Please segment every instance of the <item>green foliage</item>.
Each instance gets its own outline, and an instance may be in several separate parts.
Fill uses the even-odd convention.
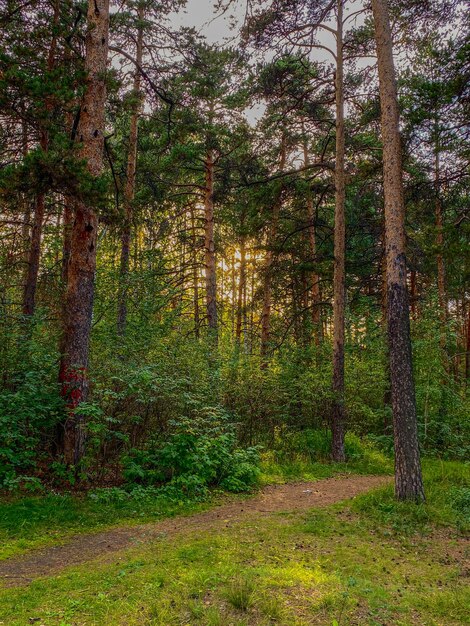
[[[216,486],[229,491],[244,491],[256,484],[259,472],[258,465],[258,450],[254,447],[243,449],[238,448],[235,428],[224,411],[217,408],[203,408],[199,413],[191,418],[181,418],[170,423],[170,430],[164,439],[153,442],[145,450],[131,450],[123,459],[123,476],[128,482],[145,484],[167,484],[166,491],[175,490],[191,496],[205,495],[209,487]]]
[[[19,352],[23,360],[16,365],[16,372],[8,381],[7,385],[0,390],[0,488],[13,489],[20,487],[33,490],[41,485],[36,475],[40,469],[41,451],[45,449],[55,426],[63,413],[63,403],[60,397],[58,385],[51,380],[51,372],[55,371],[55,355],[49,353],[38,343],[32,343],[27,353]],[[21,341],[20,334],[15,340]]]

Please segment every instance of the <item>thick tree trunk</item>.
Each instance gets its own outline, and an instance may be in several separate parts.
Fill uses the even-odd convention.
[[[214,157],[212,151],[209,150],[206,157],[205,168],[205,199],[204,203],[205,215],[205,265],[206,299],[206,310],[208,322],[209,332],[214,341],[217,342],[218,325],[217,316],[217,293],[216,270],[216,262],[214,232],[214,204],[213,200],[214,188]]]
[[[405,217],[402,176],[401,149],[397,93],[390,26],[387,0],[372,0],[378,62],[384,170],[385,221],[387,271],[387,295],[389,352],[395,448],[395,493],[399,500],[423,501],[424,497],[417,428],[415,393],[413,377],[408,297],[406,279],[405,234]]]
[[[92,318],[98,221],[95,209],[77,198],[74,204],[75,213],[71,236],[67,286],[65,298],[63,352],[60,367],[59,379],[69,412],[67,419],[64,425],[63,450],[65,460],[68,465],[77,465],[83,457],[85,444],[85,416],[80,414],[79,405],[87,400],[89,387],[88,378],[89,344]],[[80,155],[86,162],[89,173],[95,178],[102,174],[103,158],[106,89],[105,78],[108,50],[109,0],[89,0],[88,6],[85,68],[87,72],[86,87],[81,110],[78,132],[78,139],[81,144]]]
[[[263,296],[263,303],[261,321],[261,366],[263,369],[267,368],[270,344],[271,315],[272,295],[272,277],[273,265],[275,257],[273,248],[277,234],[280,211],[282,204],[282,188],[280,188],[274,202],[267,244],[268,246],[264,267]],[[284,170],[286,161],[286,139],[283,135],[281,147],[279,170],[281,172]]]
[[[332,385],[334,394],[331,426],[332,432],[332,459],[340,463],[345,460],[344,440],[345,420],[344,346],[345,342],[345,175],[345,147],[343,79],[343,0],[338,0],[337,9],[337,34],[335,90],[336,94],[336,150],[335,173],[335,211],[334,234],[334,272],[333,331],[333,378]]]
[[[127,297],[130,261],[130,249],[132,233],[131,233],[133,217],[133,205],[135,194],[135,188],[137,157],[138,127],[141,108],[141,76],[140,69],[142,65],[143,49],[143,30],[144,8],[141,4],[138,9],[138,23],[136,47],[136,63],[137,67],[134,74],[133,91],[134,102],[130,122],[130,127],[127,162],[126,181],[124,192],[124,223],[121,235],[121,245],[119,286],[117,320],[117,331],[119,336],[124,336],[127,322]]]

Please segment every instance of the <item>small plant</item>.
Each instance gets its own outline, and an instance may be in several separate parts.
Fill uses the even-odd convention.
[[[227,589],[225,596],[228,602],[236,609],[245,612],[253,605],[254,599],[254,585],[251,580],[244,578],[236,578]]]

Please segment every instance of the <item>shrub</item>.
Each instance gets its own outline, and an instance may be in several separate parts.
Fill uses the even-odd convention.
[[[39,486],[39,480],[33,480],[31,474],[35,471],[38,461],[38,449],[44,448],[44,438],[48,437],[53,430],[63,411],[63,405],[56,385],[50,383],[44,374],[37,371],[31,371],[25,373],[21,380],[17,381],[12,390],[3,389],[0,395],[0,488],[12,489],[22,485],[31,488]]]
[[[208,487],[215,486],[231,491],[245,491],[255,484],[259,475],[258,463],[259,459],[258,449],[254,447],[243,449],[237,447],[237,438],[233,421],[222,409],[210,407],[200,410],[195,418],[181,418],[170,423],[170,431],[163,437],[152,442],[143,450],[131,450],[123,459],[123,475],[128,482],[146,485],[166,485],[169,490],[176,490],[192,496],[204,495]]]

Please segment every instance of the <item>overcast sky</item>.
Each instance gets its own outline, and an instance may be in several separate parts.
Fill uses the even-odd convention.
[[[174,25],[179,25],[193,27],[206,37],[209,43],[223,43],[224,39],[232,37],[237,34],[238,29],[231,29],[230,24],[229,16],[235,16],[238,20],[238,26],[241,26],[245,13],[245,6],[246,0],[237,0],[226,14],[218,17],[214,7],[213,0],[187,0],[187,5],[185,9],[178,12],[173,21]]]

